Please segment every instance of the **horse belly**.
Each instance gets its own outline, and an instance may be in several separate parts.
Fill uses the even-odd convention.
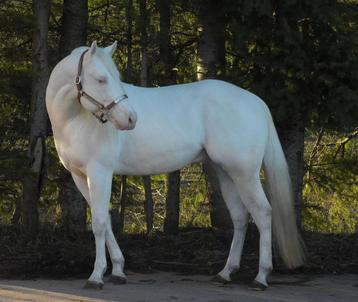
[[[198,145],[194,146],[193,145],[182,148],[177,148],[173,149],[169,148],[159,148],[147,149],[135,152],[122,152],[120,162],[116,172],[120,174],[131,175],[152,175],[172,172],[181,168],[191,163],[201,161],[205,155],[202,148]]]

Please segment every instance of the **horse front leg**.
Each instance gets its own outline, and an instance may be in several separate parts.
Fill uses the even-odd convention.
[[[112,263],[112,274],[110,278],[110,281],[115,284],[125,284],[126,282],[126,277],[124,273],[123,274],[123,269],[125,260],[116,240],[112,230],[110,219],[108,219],[106,229],[105,239],[107,247],[109,251],[110,256]]]
[[[111,193],[113,171],[100,165],[93,165],[87,169],[87,182],[89,190],[90,203],[92,216],[92,230],[95,238],[96,252],[96,257],[94,265],[94,269],[86,284],[85,288],[90,288],[101,289],[103,286],[103,276],[107,267],[105,247],[106,234],[110,218],[109,217],[109,204]]]
[[[106,228],[105,239],[106,245],[109,251],[110,256],[112,263],[112,273],[110,281],[115,284],[126,284],[126,277],[123,271],[125,261],[122,253],[120,249],[113,233],[110,221],[110,217],[108,217]],[[87,201],[89,206],[91,207],[91,203],[88,184],[87,183],[87,177],[83,174],[81,175],[72,173],[72,176],[77,187]]]

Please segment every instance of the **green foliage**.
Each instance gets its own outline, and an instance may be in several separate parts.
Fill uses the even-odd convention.
[[[330,133],[324,136],[317,146],[315,151],[313,151],[314,145],[310,138],[316,136],[312,132],[306,143],[306,161],[311,165],[307,167],[307,172],[304,191],[305,205],[303,212],[303,222],[306,229],[312,231],[316,231],[328,233],[354,233],[358,227],[358,167],[357,163],[358,153],[358,139],[353,139],[346,143],[343,150],[338,133]]]
[[[204,176],[202,173],[200,165],[196,164],[181,170],[180,205],[180,211],[179,224],[181,228],[190,227],[210,227],[209,214],[209,206],[206,194],[206,188]],[[127,194],[125,216],[125,223],[124,230],[128,233],[146,233],[146,225],[144,207],[145,196],[142,178],[138,177],[129,177],[127,180],[128,189]],[[154,230],[162,231],[165,214],[166,189],[166,174],[151,176],[152,184],[152,189],[154,208]],[[118,179],[115,179],[113,188],[112,203],[119,203],[120,199],[120,188]]]
[[[338,144],[328,145],[338,140],[344,131],[358,125],[358,104],[357,99],[358,65],[357,55],[358,37],[357,31],[358,9],[357,1],[307,0],[272,1],[226,0],[221,3],[228,22],[226,33],[226,79],[259,95],[268,103],[274,114],[276,120],[283,124],[298,112],[304,113],[308,126],[334,128],[338,133],[323,136],[322,149],[311,159],[314,133],[307,137],[306,161],[310,171],[310,177],[306,179],[305,192],[306,207],[303,212],[303,221],[307,229],[328,232],[353,232],[357,227],[357,141],[353,140],[346,144],[344,156],[336,155]],[[9,224],[15,211],[15,205],[22,197],[22,178],[26,171],[25,153],[27,148],[28,123],[31,86],[32,4],[30,0],[3,1],[0,11],[0,167],[0,224]],[[194,81],[196,77],[197,7],[203,0],[172,0],[171,15],[171,41],[174,58],[172,68],[176,69],[178,83]],[[125,14],[125,0],[89,0],[89,20],[88,43],[96,39],[103,47],[118,39],[119,44],[115,59],[123,75],[127,66],[127,34],[128,26]],[[209,217],[205,183],[198,165],[182,170],[180,226],[209,226]],[[40,202],[40,214],[42,222],[57,225],[60,219],[60,211],[57,201],[60,164],[51,137],[47,140],[48,154],[48,178]],[[148,0],[148,54],[149,84],[156,87],[161,81],[165,67],[160,63],[159,42],[159,13],[154,0]],[[144,201],[144,191],[141,178],[130,178],[129,183],[125,232],[143,232],[145,228]],[[62,0],[53,0],[51,10],[49,40],[51,67],[59,61],[58,43],[61,33],[62,11]],[[154,229],[161,229],[164,221],[166,185],[166,175],[152,177],[154,205]],[[134,0],[132,14],[132,54],[133,66],[132,83],[138,83],[140,71],[140,51],[139,4]],[[113,203],[119,203],[119,183],[117,178],[114,183]]]
[[[251,90],[259,95],[268,102],[278,122],[283,124],[299,111],[303,113],[312,124],[325,124],[335,127],[345,125],[358,124],[358,107],[356,86],[358,73],[358,61],[357,52],[358,38],[357,31],[358,9],[357,4],[349,1],[266,1],[262,2],[241,0],[230,24],[230,42],[228,46],[229,78],[242,86]]]

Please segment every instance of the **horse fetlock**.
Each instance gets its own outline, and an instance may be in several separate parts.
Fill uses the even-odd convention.
[[[121,261],[117,262],[116,262],[112,260],[112,264],[113,266],[112,271],[112,275],[116,275],[120,276],[125,277],[124,273],[123,272],[124,262]]]
[[[260,266],[258,274],[254,280],[262,284],[267,287],[268,286],[267,279],[270,274],[272,270],[272,266],[270,266],[264,267]]]
[[[229,268],[225,268],[216,275],[220,277],[223,279],[227,282],[231,282],[231,270],[227,269]]]
[[[91,280],[96,281],[103,282],[102,280],[103,276],[105,273],[107,269],[107,265],[106,261],[97,261],[97,260],[95,261],[94,270],[90,278],[88,279]]]

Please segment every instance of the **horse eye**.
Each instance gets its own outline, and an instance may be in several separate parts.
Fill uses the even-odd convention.
[[[104,77],[100,77],[102,78],[98,78],[98,82],[101,84],[105,84],[107,81],[108,80]]]

